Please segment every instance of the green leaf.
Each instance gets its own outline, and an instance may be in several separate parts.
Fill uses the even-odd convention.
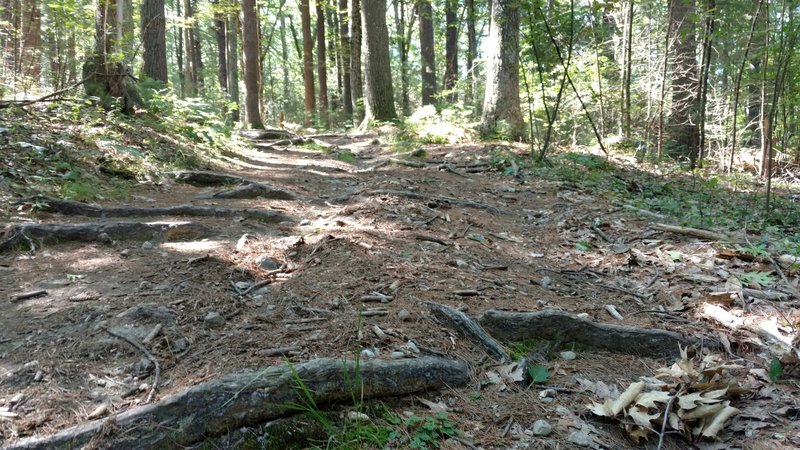
[[[592,245],[589,243],[585,241],[580,241],[575,244],[575,248],[580,251],[584,252],[588,252],[592,249]]]
[[[550,375],[548,369],[543,365],[536,365],[528,368],[528,372],[532,379],[533,383],[543,383],[548,380]]]
[[[777,382],[781,377],[783,373],[782,362],[777,358],[773,358],[770,363],[769,371],[769,375],[770,379],[773,383]]]
[[[740,281],[744,284],[751,285],[765,286],[770,285],[776,283],[770,272],[765,272],[755,271],[753,272],[748,272],[744,273],[739,276]]]

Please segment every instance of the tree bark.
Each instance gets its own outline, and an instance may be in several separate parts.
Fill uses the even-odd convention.
[[[41,37],[41,15],[40,6],[38,0],[22,0],[22,6],[21,29],[17,30],[21,36],[21,54],[19,59],[20,63],[20,69],[19,73],[27,78],[34,83],[38,83],[41,73],[41,61],[40,57]]]
[[[697,161],[702,161],[705,155],[706,133],[706,111],[709,75],[711,66],[712,45],[716,11],[716,4],[715,0],[707,0],[706,4],[705,21],[700,72],[700,107],[698,155]],[[693,165],[690,169],[695,169]]]
[[[395,22],[395,26],[397,50],[400,58],[401,102],[401,111],[403,116],[409,116],[411,112],[410,105],[409,83],[408,74],[408,48],[406,40],[406,0],[397,0],[393,2]]]
[[[622,86],[620,112],[620,135],[624,138],[629,138],[631,133],[631,83],[632,61],[632,36],[634,9],[634,0],[629,0],[625,6],[624,14],[625,20],[624,25]]]
[[[691,161],[696,161],[698,151],[699,135],[698,122],[699,100],[699,82],[698,69],[696,61],[695,0],[671,0],[672,19],[669,25],[674,54],[673,58],[672,91],[672,109],[670,119],[671,137],[678,145],[681,154],[689,157]]]
[[[475,101],[475,86],[477,82],[478,76],[475,64],[477,57],[477,36],[475,23],[476,21],[475,0],[466,0],[467,16],[467,69],[468,80],[465,98],[465,103],[470,104]]]
[[[328,97],[327,74],[326,34],[325,33],[325,10],[321,0],[316,0],[316,6],[317,62],[317,71],[319,83],[319,114],[322,121],[326,127],[330,127],[330,122],[328,112]]]
[[[489,40],[496,44],[490,47],[487,60],[486,77],[486,86],[480,130],[482,135],[487,136],[496,133],[503,120],[508,125],[508,138],[515,140],[525,138],[525,128],[520,107],[519,92],[519,25],[520,21],[519,4],[513,0],[492,0],[491,7],[491,20],[489,34]]]
[[[311,22],[309,0],[300,0],[299,6],[301,17],[301,27],[303,46],[303,68],[304,90],[304,126],[308,127],[311,126],[315,112],[315,94],[313,56],[313,47],[314,45],[311,32]]]
[[[184,16],[183,41],[184,53],[184,95],[191,97],[196,96],[198,92],[197,90],[198,86],[196,63],[194,56],[194,50],[193,17],[193,13],[191,5],[191,0],[183,0]]]
[[[218,80],[220,87],[223,92],[227,92],[227,73],[226,50],[225,13],[218,10],[214,12],[213,22],[213,26],[217,48],[217,56]],[[218,0],[213,0],[212,3],[215,8],[219,8]]]
[[[347,120],[352,120],[353,112],[353,104],[351,80],[351,57],[349,31],[348,8],[348,0],[338,0],[338,8],[340,31],[340,49],[342,61],[342,80],[343,86],[342,103],[345,116]]]
[[[349,5],[350,23],[349,27],[350,33],[350,62],[351,92],[355,119],[359,121],[364,117],[362,67],[362,33],[361,10],[361,0],[349,0]]]
[[[228,14],[225,26],[226,40],[226,69],[228,93],[228,98],[231,106],[229,106],[230,120],[235,123],[240,120],[239,104],[239,78],[238,55],[238,44],[239,26],[238,13],[234,12]]]
[[[446,25],[445,54],[445,72],[444,76],[443,89],[448,92],[447,99],[450,102],[458,102],[458,93],[456,89],[456,85],[458,78],[458,22],[457,18],[458,0],[447,0],[445,18]]]
[[[176,25],[173,29],[173,35],[175,38],[175,43],[176,49],[175,53],[178,76],[180,86],[178,90],[177,90],[179,97],[183,98],[186,94],[186,83],[184,67],[184,43],[183,39],[184,35],[183,31]],[[177,18],[182,16],[181,9],[181,1],[179,0],[173,1]]]
[[[422,0],[418,3],[419,7],[420,35],[421,74],[422,84],[421,94],[422,106],[426,105],[433,104],[436,91],[436,81],[434,40],[433,21],[432,22],[433,13],[430,0]]]
[[[264,128],[262,113],[261,80],[261,71],[259,45],[260,45],[259,18],[255,0],[242,0],[242,38],[245,96],[245,102],[246,124],[249,128],[258,129]]]
[[[364,39],[363,52],[365,60],[365,78],[366,84],[365,107],[365,121],[384,121],[393,120],[397,118],[394,102],[394,97],[389,52],[389,43],[388,30],[386,22],[386,0],[364,0],[362,8],[363,37]]]
[[[160,81],[165,84],[168,82],[166,43],[166,32],[165,9],[164,0],[143,0],[141,6],[141,31],[143,46],[143,72],[146,77]]]

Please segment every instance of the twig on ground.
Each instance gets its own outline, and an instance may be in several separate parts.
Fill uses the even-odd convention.
[[[143,353],[154,365],[154,379],[149,393],[144,403],[150,403],[157,388],[160,376],[160,366],[158,361],[142,344],[127,336],[116,333],[107,328],[102,328],[109,334],[125,341]]]
[[[33,291],[16,294],[10,295],[10,301],[13,303],[32,298],[48,294],[47,290],[37,290]]]
[[[674,401],[678,396],[682,394],[682,391],[675,393],[675,395],[671,396],[665,408],[663,420],[661,429],[659,435],[659,440],[657,445],[656,450],[661,450],[663,446],[664,438],[668,421],[669,413],[671,409],[672,405]]]
[[[611,239],[608,235],[597,226],[593,224],[592,223],[591,228],[600,238],[609,243],[615,243],[615,240]]]
[[[268,279],[266,280],[262,280],[258,282],[253,284],[246,289],[240,292],[238,293],[243,296],[246,295],[253,290],[262,287],[271,283],[272,283],[272,280]]]

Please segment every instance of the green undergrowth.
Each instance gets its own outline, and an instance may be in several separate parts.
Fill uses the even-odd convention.
[[[140,182],[158,182],[165,172],[191,168],[211,168],[213,159],[224,149],[238,145],[232,137],[231,127],[220,120],[217,106],[194,100],[180,100],[163,93],[152,92],[147,97],[149,112],[139,112],[133,116],[127,116],[115,111],[107,111],[89,100],[62,102],[32,106],[24,109],[7,108],[0,115],[0,158],[2,170],[0,187],[7,196],[23,196],[43,194],[81,201],[102,200],[120,200],[128,197],[131,187]]]

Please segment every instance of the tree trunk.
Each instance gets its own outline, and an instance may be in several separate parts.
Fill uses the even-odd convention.
[[[475,0],[466,0],[467,16],[467,69],[468,79],[467,88],[465,96],[465,104],[473,104],[475,100],[475,94],[474,90],[478,79],[475,61],[477,58],[477,38],[475,22],[476,22]]]
[[[175,55],[179,81],[180,85],[177,91],[179,96],[182,98],[186,95],[186,88],[187,90],[184,67],[184,50],[183,52],[184,44],[183,39],[184,35],[183,31],[176,25],[173,30],[173,35],[176,41],[176,48]],[[182,17],[181,8],[181,0],[175,0],[174,2],[176,17]]]
[[[695,0],[671,0],[672,20],[669,25],[671,39],[674,44],[673,69],[671,89],[672,93],[672,110],[670,118],[671,137],[678,145],[681,154],[689,157],[691,161],[696,161],[698,152],[699,132],[698,127],[699,95],[699,82],[698,69],[696,61],[695,10]]]
[[[239,17],[238,12],[228,13],[225,30],[226,34],[226,66],[228,94],[228,99],[231,104],[230,109],[230,120],[235,123],[240,120],[239,105],[239,78],[238,55]]]
[[[342,103],[344,112],[347,120],[352,120],[353,112],[353,105],[351,81],[351,57],[349,31],[348,8],[348,0],[338,0],[338,8],[340,31],[340,50],[342,61],[342,80],[343,86]]]
[[[492,0],[491,7],[491,20],[489,34],[489,41],[497,43],[491,47],[487,58],[486,79],[486,86],[480,130],[481,134],[485,136],[495,134],[503,121],[508,125],[508,138],[515,140],[525,138],[525,128],[520,107],[519,92],[519,25],[520,21],[519,4],[513,0]]]
[[[365,121],[384,121],[393,120],[397,118],[394,102],[394,97],[389,52],[389,39],[386,21],[386,0],[363,0],[362,15],[364,46],[366,92],[365,99],[366,110],[365,115]]]
[[[422,105],[428,105],[433,103],[436,92],[435,53],[434,47],[433,14],[430,0],[422,0],[418,3],[419,7],[420,35],[421,72],[422,86],[421,93]]]
[[[402,115],[406,117],[411,114],[410,103],[408,72],[408,48],[406,40],[406,4],[405,0],[397,0],[393,2],[394,11],[397,51],[400,57],[401,103],[401,107]]]
[[[279,17],[282,32],[280,33],[281,47],[281,55],[282,59],[281,63],[283,78],[283,112],[286,113],[293,110],[291,98],[289,66],[289,55],[285,32],[286,28],[285,14],[282,10]]]
[[[262,113],[260,55],[259,49],[260,41],[258,10],[256,6],[256,0],[242,0],[242,42],[244,75],[246,124],[249,128],[258,129],[264,128]]]
[[[714,31],[716,10],[715,0],[707,0],[706,7],[700,73],[700,107],[698,156],[697,160],[701,162],[705,155],[706,133],[706,111],[709,75],[711,64],[710,65],[712,50],[712,36]]]
[[[327,46],[328,64],[330,68],[336,72],[336,90],[330,95],[329,104],[329,110],[336,110],[343,95],[342,64],[341,53],[337,47],[337,43],[340,40],[338,35],[339,31],[337,9],[338,5],[337,0],[330,0],[330,4],[326,5],[325,12],[328,32],[327,35]]]
[[[631,133],[631,83],[632,61],[632,36],[634,9],[634,0],[628,0],[624,15],[625,19],[624,26],[623,53],[622,90],[620,110],[620,135],[624,138],[629,138]]]
[[[327,74],[326,36],[325,31],[325,11],[321,0],[317,0],[316,5],[317,59],[317,71],[319,83],[319,112],[322,122],[327,127],[331,126],[328,114],[328,97]]]
[[[22,28],[18,30],[22,39],[20,62],[21,69],[19,73],[27,78],[34,83],[38,83],[41,73],[41,59],[39,54],[41,45],[41,15],[40,6],[38,0],[22,0],[22,11],[21,24]]]
[[[300,0],[301,26],[303,45],[303,63],[304,95],[304,126],[308,127],[311,126],[315,112],[315,89],[314,82],[313,49],[314,45],[311,32],[311,21],[309,4],[309,0]]]
[[[735,80],[733,95],[732,119],[731,144],[731,152],[729,162],[727,168],[728,172],[732,171],[736,152],[737,134],[737,115],[740,91],[741,87],[741,82],[750,49],[752,45],[755,30],[765,2],[765,0],[759,0],[756,11],[753,17],[750,30],[741,64]]]
[[[203,73],[204,65],[202,59],[202,51],[201,46],[202,42],[199,35],[199,27],[193,24],[191,30],[193,46],[192,49],[192,53],[194,76],[197,92],[202,92],[204,87],[204,78]],[[191,0],[192,12],[192,16],[194,17],[194,11],[196,0]]]
[[[197,95],[197,73],[195,65],[194,50],[193,20],[192,15],[191,0],[183,0],[184,16],[183,41],[184,51],[184,95],[192,97]]]
[[[218,80],[220,87],[223,92],[227,92],[227,72],[226,49],[225,14],[221,10],[217,10],[214,12],[213,23],[213,27],[215,34],[215,38],[217,46],[217,54]],[[214,0],[212,3],[215,8],[219,9],[219,5],[218,0]]]
[[[361,68],[362,54],[362,34],[361,11],[361,0],[349,0],[349,4],[350,24],[349,28],[350,32],[350,56],[351,90],[355,119],[359,121],[364,117],[363,90],[362,72]]]
[[[447,0],[445,17],[446,25],[445,54],[445,72],[444,76],[443,89],[448,92],[447,96],[447,100],[454,103],[458,101],[458,93],[456,89],[456,85],[458,78],[458,20],[457,18],[458,0]]]
[[[141,6],[141,31],[143,47],[143,72],[146,77],[160,81],[165,84],[168,82],[166,43],[166,32],[165,9],[164,0],[143,0]]]
[[[96,96],[103,99],[105,108],[111,108],[111,104],[105,102],[108,97],[119,99],[121,112],[132,115],[134,106],[142,103],[135,89],[128,79],[128,69],[123,63],[111,56],[121,51],[119,39],[121,35],[119,19],[123,16],[119,12],[118,6],[115,0],[108,0],[98,3],[95,13],[95,46],[94,53],[86,62],[83,67],[83,76],[88,81],[84,84],[87,96]]]

